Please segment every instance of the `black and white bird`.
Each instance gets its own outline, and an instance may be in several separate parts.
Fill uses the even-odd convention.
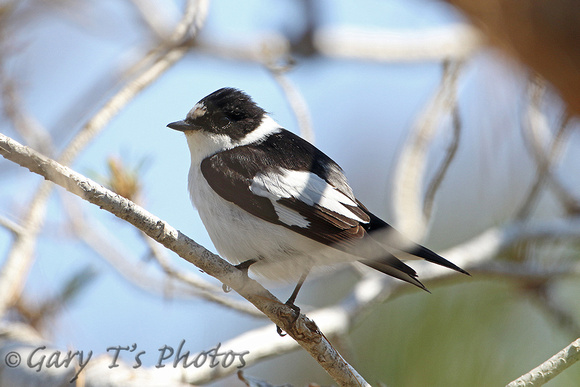
[[[188,113],[185,120],[169,123],[167,127],[184,132],[191,154],[191,165],[189,173],[189,189],[192,200],[218,252],[233,263],[267,277],[287,281],[299,281],[287,304],[295,307],[294,302],[301,285],[312,267],[359,261],[373,268],[426,290],[414,270],[396,257],[420,258],[466,274],[467,272],[425,247],[410,242],[388,224],[373,214],[356,199],[341,168],[330,158],[310,143],[279,125],[245,93],[233,88],[222,88],[200,100]]]

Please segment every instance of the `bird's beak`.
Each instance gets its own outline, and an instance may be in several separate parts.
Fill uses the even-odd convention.
[[[185,132],[185,131],[194,130],[195,126],[192,125],[182,120],[170,123],[166,126],[172,129]]]

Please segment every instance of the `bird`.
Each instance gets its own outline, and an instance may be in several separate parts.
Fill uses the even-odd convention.
[[[209,94],[194,105],[183,120],[170,123],[166,127],[185,133],[192,161],[187,179],[190,197],[217,251],[240,270],[249,270],[263,277],[290,282],[296,281],[296,286],[286,304],[299,312],[295,302],[299,291],[311,269],[341,263],[358,261],[381,272],[427,290],[418,278],[416,271],[397,257],[423,259],[464,274],[467,272],[426,247],[410,241],[399,232],[366,208],[355,196],[341,167],[327,155],[309,142],[281,126],[247,94],[239,89],[226,87]]]

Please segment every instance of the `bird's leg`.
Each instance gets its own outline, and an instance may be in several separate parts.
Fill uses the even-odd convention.
[[[233,266],[240,270],[242,271],[246,274],[246,276],[250,266],[256,262],[257,262],[257,259],[250,259]],[[222,287],[223,291],[227,293],[231,291],[231,288],[225,284],[222,284]]]
[[[310,268],[307,268],[300,278],[294,290],[291,295],[286,302],[285,305],[289,306],[295,313],[293,317],[292,324],[294,324],[300,315],[300,308],[294,304],[299,291],[301,288],[308,274],[309,274]],[[278,326],[276,326],[277,332],[281,337],[287,335],[281,331],[283,330]]]
[[[249,259],[234,266],[237,268],[237,269],[247,272],[250,266],[258,261],[257,259]]]

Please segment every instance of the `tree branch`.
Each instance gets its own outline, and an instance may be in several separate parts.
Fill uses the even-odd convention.
[[[569,345],[537,367],[513,381],[509,383],[506,387],[539,386],[540,386],[548,382],[580,359],[580,339],[577,339]]]
[[[542,97],[545,90],[545,84],[537,75],[528,84],[530,99],[527,115],[528,130],[524,130],[524,138],[529,145],[530,151],[536,163],[537,172],[536,177],[524,202],[516,213],[516,218],[521,220],[527,218],[530,214],[534,206],[537,202],[543,187],[550,181],[552,187],[557,187],[556,194],[560,192],[565,192],[557,178],[553,172],[556,165],[561,154],[561,149],[564,144],[564,137],[570,132],[568,123],[570,117],[566,116],[561,122],[551,142],[544,148],[543,142],[546,141],[548,136],[552,135],[547,119],[541,110]],[[569,203],[575,203],[571,194],[564,197],[560,197],[562,203],[568,211],[570,207]]]
[[[441,165],[428,185],[425,195],[423,207],[423,212],[424,216],[427,221],[431,218],[433,206],[435,200],[435,196],[456,154],[458,149],[461,131],[461,120],[457,103],[454,103],[451,112],[452,130],[453,130],[451,142],[448,147],[445,157]]]
[[[163,47],[166,51],[160,49],[152,51],[160,53],[156,60],[147,63],[143,70],[125,84],[87,123],[66,147],[58,159],[61,164],[70,164],[87,145],[106,125],[113,117],[141,91],[155,80],[186,54],[189,45],[183,43],[194,38],[196,32],[201,28],[207,14],[208,0],[189,0],[183,18],[175,29],[169,44],[163,43],[157,47]],[[47,202],[52,190],[51,184],[43,183],[39,188],[29,206],[22,225],[26,232],[18,235],[0,271],[0,316],[4,314],[9,307],[20,294],[32,263],[36,239],[45,217]]]
[[[467,57],[477,50],[481,44],[480,33],[470,25],[462,24],[457,24],[443,27],[420,30],[406,30],[408,31],[362,28],[325,28],[315,31],[314,38],[314,47],[320,53],[330,57],[382,61],[438,61],[446,59],[462,59]]]
[[[285,305],[257,282],[251,279],[244,273],[209,251],[168,224],[127,199],[118,195],[76,172],[20,144],[0,133],[0,155],[59,185],[74,194],[94,204],[133,225],[155,240],[176,253],[181,257],[236,291],[249,301],[304,348],[329,374],[339,385],[350,386],[365,386],[369,384],[348,364],[319,330],[315,323],[302,314],[294,321],[295,315],[293,309]]]
[[[519,221],[500,228],[492,228],[464,243],[442,253],[445,257],[452,256],[454,262],[478,276],[497,277],[523,281],[546,281],[580,275],[580,265],[542,268],[534,264],[497,261],[491,261],[504,251],[525,240],[558,239],[566,238],[573,242],[580,238],[580,220],[573,221],[548,221],[532,226]],[[352,292],[336,305],[311,311],[307,314],[318,324],[328,337],[341,337],[369,315],[375,307],[415,289],[402,282],[361,266],[362,277],[356,284]],[[250,366],[266,359],[294,351],[299,347],[295,342],[289,341],[273,342],[274,332],[267,325],[245,332],[222,344],[227,348],[249,350],[252,355],[245,364]],[[449,278],[464,278],[464,276],[427,262],[419,262],[416,266],[421,273],[421,279],[427,284],[443,281]],[[188,380],[198,383],[202,383],[232,374],[236,370],[219,368],[212,370],[197,369],[188,371]]]
[[[426,221],[422,205],[425,201],[420,198],[423,194],[422,183],[424,177],[428,151],[428,147],[435,135],[441,115],[452,110],[456,102],[456,94],[457,82],[463,62],[457,61],[444,66],[444,70],[438,90],[431,101],[418,120],[403,148],[396,167],[393,197],[396,223],[401,231],[412,239],[418,241],[424,236]]]

